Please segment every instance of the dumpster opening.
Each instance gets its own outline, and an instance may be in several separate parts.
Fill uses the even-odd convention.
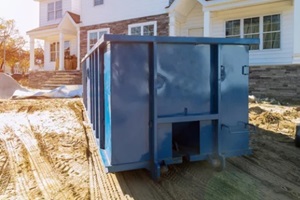
[[[173,153],[173,157],[180,157],[200,154],[200,122],[198,121],[193,121],[189,122],[186,122],[172,123],[172,135]]]

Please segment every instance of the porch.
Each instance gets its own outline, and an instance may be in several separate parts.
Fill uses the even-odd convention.
[[[45,26],[40,27],[27,32],[30,38],[30,71],[34,71],[38,69],[35,65],[35,58],[34,51],[36,44],[36,39],[44,41],[44,64],[43,71],[64,70],[80,70],[80,25],[79,27],[80,20],[80,16],[76,14],[70,12],[66,12],[60,23],[51,25]]]

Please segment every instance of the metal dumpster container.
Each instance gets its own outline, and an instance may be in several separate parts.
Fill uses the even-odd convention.
[[[214,38],[165,37],[152,37],[117,35],[104,35],[101,39],[82,61],[84,93],[84,100],[99,146],[102,160],[108,172],[115,172],[143,168],[149,169],[154,179],[160,177],[160,167],[182,162],[184,158],[190,161],[207,160],[219,167],[224,168],[226,157],[243,155],[252,153],[249,147],[248,100],[248,87],[249,61],[248,57],[249,45],[259,43],[258,39]]]

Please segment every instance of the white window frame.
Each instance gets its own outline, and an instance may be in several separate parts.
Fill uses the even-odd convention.
[[[94,6],[103,5],[104,4],[104,0],[99,1],[101,2],[96,2],[96,0],[92,0],[94,1]]]
[[[58,19],[61,19],[62,17],[63,4],[62,0],[58,0],[60,1],[54,1],[47,4],[47,20],[50,21]],[[53,8],[54,6],[53,10],[49,11],[49,5],[52,4],[53,4]],[[61,2],[61,8],[59,9],[57,9],[57,6],[58,2]],[[53,13],[53,18],[50,19],[49,17],[49,13]],[[61,11],[61,16],[57,16],[58,11]]]
[[[98,32],[104,32],[106,31],[108,35],[110,32],[110,28],[102,28],[100,29],[96,29],[87,31],[87,50],[88,52],[91,48],[90,47],[90,35],[91,33],[95,33],[96,31],[98,40],[100,39],[98,34],[100,33]]]
[[[226,19],[224,23],[224,37],[226,37],[226,22],[229,21],[236,20],[240,20],[240,38],[244,38],[244,19],[259,17],[259,38],[260,40],[259,49],[255,50],[250,50],[253,51],[276,51],[281,50],[282,46],[282,13],[272,13],[270,14],[258,15],[235,19]],[[263,18],[266,16],[271,16],[274,15],[280,15],[280,48],[267,49],[263,49],[263,36],[264,32],[263,29]]]
[[[138,23],[128,25],[128,35],[131,35],[131,28],[136,27],[141,27],[141,35],[145,34],[144,33],[143,30],[144,26],[153,25],[154,25],[154,31],[153,29],[154,33],[154,36],[158,35],[157,34],[157,21],[148,21],[150,22]]]

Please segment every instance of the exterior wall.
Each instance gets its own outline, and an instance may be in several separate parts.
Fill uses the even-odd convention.
[[[138,18],[142,16],[150,16],[167,13],[165,7],[169,6],[169,0],[128,0],[124,1],[116,0],[105,0],[103,5],[94,6],[92,0],[88,1],[81,1],[81,21],[83,22],[83,26],[87,26],[106,23],[113,22],[130,19]]]
[[[77,14],[80,14],[81,10],[80,8],[81,4],[81,1],[79,0],[71,0],[71,9],[69,11],[73,12]]]
[[[293,102],[300,102],[300,83],[299,79],[300,75],[300,65],[284,65],[280,66],[262,66],[250,67],[249,86],[250,94],[254,95],[258,97],[269,97],[277,99],[277,100]]]
[[[183,22],[180,26],[179,30],[180,36],[190,36],[189,30],[192,29],[203,29],[203,17],[202,7],[200,3],[197,3],[196,5],[191,11],[186,18],[186,20],[184,24]],[[202,31],[202,36],[203,34],[203,30]]]
[[[267,4],[241,8],[230,10],[220,11],[212,13],[211,26],[212,24],[211,33],[211,37],[225,37],[225,22],[229,20],[239,19],[276,14],[281,14],[281,49],[265,50],[256,50],[250,51],[250,66],[267,65],[277,65],[292,64],[293,46],[293,7],[290,0],[285,2],[271,3]]]
[[[90,30],[94,30],[104,28],[109,28],[111,34],[128,34],[128,25],[130,24],[147,22],[148,21],[157,21],[157,35],[160,36],[168,36],[169,32],[169,19],[168,14],[164,14],[160,15],[150,16],[145,17],[127,20],[120,21],[111,23],[107,23],[89,26],[81,27],[80,32],[80,42],[81,40],[80,47],[80,59],[82,59],[87,52],[87,32]]]

